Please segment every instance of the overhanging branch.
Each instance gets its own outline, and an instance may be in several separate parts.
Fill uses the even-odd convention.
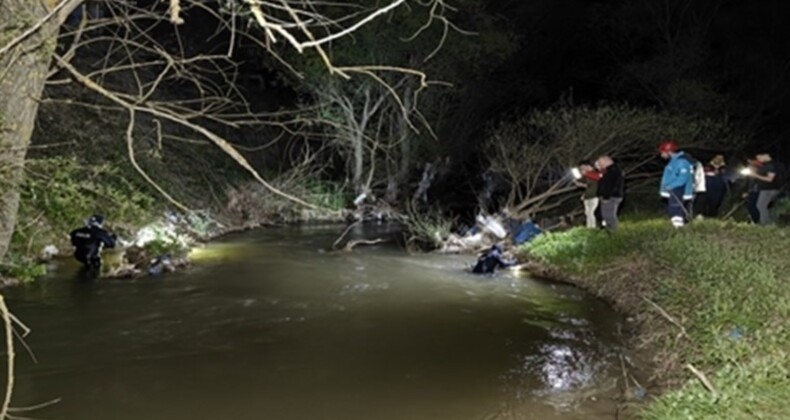
[[[305,207],[316,210],[331,211],[319,207],[278,189],[265,180],[250,164],[228,141],[204,127],[189,121],[169,111],[152,107],[146,104],[131,103],[115,93],[98,84],[84,75],[71,64],[56,54],[55,58],[59,65],[66,70],[78,81],[86,87],[131,112],[140,112],[149,114],[172,122],[190,129],[201,134],[217,146],[254,177],[257,181],[274,194]]]

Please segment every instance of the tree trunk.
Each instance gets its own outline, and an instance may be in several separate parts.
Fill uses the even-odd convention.
[[[413,133],[406,120],[411,115],[404,115],[398,119],[398,123],[400,147],[400,164],[397,181],[400,185],[406,185],[408,182],[409,176],[411,169],[411,157],[412,153],[410,140]],[[412,106],[412,91],[411,87],[407,87],[403,96],[403,105],[406,110],[410,110]]]
[[[362,180],[364,169],[364,131],[360,131],[360,133],[355,133],[353,136],[353,154],[354,158],[353,171],[353,184],[356,194],[360,194],[364,192]]]
[[[0,259],[6,254],[16,222],[19,203],[19,191],[18,187],[23,175],[25,158],[35,123],[39,101],[45,82],[48,69],[55,49],[61,16],[54,17],[21,40],[17,38],[44,19],[48,13],[47,7],[54,3],[29,0],[2,0],[0,4],[0,49],[6,50],[0,54]]]

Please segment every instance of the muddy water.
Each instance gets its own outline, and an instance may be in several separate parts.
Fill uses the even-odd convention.
[[[490,278],[475,276],[464,271],[471,258],[433,255],[409,255],[391,244],[361,247],[350,253],[325,252],[343,228],[334,226],[272,229],[231,236],[197,253],[198,265],[184,272],[160,278],[86,283],[73,280],[75,267],[67,265],[37,284],[5,292],[12,310],[34,330],[27,343],[34,349],[38,365],[21,353],[18,358],[14,404],[20,406],[61,398],[62,402],[30,414],[43,419],[145,419],[149,420],[258,419],[612,419],[623,339],[619,334],[622,318],[598,300],[574,288],[533,280],[520,273],[506,272]],[[376,238],[380,233],[356,231]]]

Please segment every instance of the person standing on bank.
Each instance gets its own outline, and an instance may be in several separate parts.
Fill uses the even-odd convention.
[[[747,175],[758,171],[761,166],[760,162],[753,159],[747,159],[747,163],[748,165],[744,172],[740,172],[747,177],[746,191],[743,195],[750,220],[755,224],[759,223],[760,214],[757,205],[759,194],[758,180]]]
[[[581,162],[578,167],[581,178],[574,183],[585,190],[582,196],[586,219],[586,227],[594,229],[598,226],[596,211],[599,205],[598,188],[598,183],[603,175],[596,170],[592,164],[588,162]]]
[[[756,203],[756,208],[759,214],[759,218],[756,222],[762,225],[767,225],[773,223],[769,208],[778,196],[780,191],[780,181],[776,164],[774,163],[770,154],[766,153],[762,153],[755,156],[755,159],[758,163],[756,170],[751,171],[749,175],[755,182],[757,196]]]
[[[619,224],[618,213],[619,207],[623,199],[624,191],[624,178],[622,172],[618,166],[609,155],[600,156],[596,161],[595,166],[602,175],[598,183],[598,196],[600,200],[601,213],[606,228],[610,233],[614,233],[617,229]]]
[[[668,161],[663,173],[660,189],[660,195],[667,199],[667,209],[673,226],[677,228],[683,227],[690,220],[690,212],[688,204],[692,202],[694,195],[694,165],[684,152],[679,150],[676,141],[666,140],[659,145],[659,152],[662,158]]]
[[[728,189],[728,182],[726,178],[726,162],[723,154],[716,154],[708,164],[704,166],[706,191],[699,196],[699,206],[700,214],[704,217],[713,218],[718,217],[719,211]]]

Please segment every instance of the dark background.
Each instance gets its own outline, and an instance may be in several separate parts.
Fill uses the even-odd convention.
[[[776,0],[730,1],[691,0],[687,1],[669,1],[513,0],[490,2],[492,10],[505,17],[520,39],[520,51],[498,70],[496,83],[515,81],[520,90],[507,90],[514,93],[501,101],[501,108],[549,106],[562,97],[577,103],[595,103],[603,100],[626,101],[633,105],[672,107],[660,101],[641,84],[645,79],[658,90],[679,79],[705,85],[721,99],[712,106],[689,104],[687,112],[729,115],[735,122],[752,134],[748,153],[766,149],[784,157],[788,156],[787,137],[790,131],[790,27],[787,23],[790,13],[788,2]],[[661,29],[669,27],[674,38],[669,44]],[[666,6],[672,11],[664,16],[656,15],[654,11]]]

